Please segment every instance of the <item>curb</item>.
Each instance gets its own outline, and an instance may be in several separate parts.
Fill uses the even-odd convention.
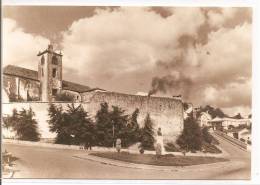
[[[87,160],[101,163],[102,164],[120,167],[136,169],[149,170],[169,171],[175,171],[173,172],[182,171],[204,171],[209,169],[210,167],[211,169],[213,168],[215,169],[229,167],[235,165],[239,165],[243,164],[239,162],[229,161],[220,162],[207,164],[203,164],[187,166],[160,166],[143,164],[139,164],[122,161],[121,161],[110,159],[94,156],[88,155],[90,154],[87,154],[83,155],[74,155],[71,157],[77,158],[83,160]]]

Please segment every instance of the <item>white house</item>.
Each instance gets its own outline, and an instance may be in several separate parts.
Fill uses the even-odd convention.
[[[200,118],[199,116],[198,121],[201,127],[206,126],[212,126],[207,122],[213,119],[212,118],[210,114],[207,113],[209,112],[203,112],[200,114]]]

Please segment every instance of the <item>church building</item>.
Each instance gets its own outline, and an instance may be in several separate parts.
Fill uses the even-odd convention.
[[[49,45],[47,49],[42,52],[39,52],[37,56],[39,57],[38,64],[38,71],[36,71],[11,65],[6,66],[3,71],[3,83],[5,92],[9,98],[9,100],[14,102],[19,101],[38,101],[47,102],[56,101],[57,95],[64,94],[71,96],[77,102],[81,102],[81,93],[85,92],[96,91],[105,91],[105,90],[94,88],[93,89],[87,86],[63,80],[62,77],[62,54],[54,51],[52,45]]]

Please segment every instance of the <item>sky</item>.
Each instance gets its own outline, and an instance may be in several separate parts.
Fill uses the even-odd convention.
[[[230,116],[240,113],[244,116],[251,113],[252,77],[252,8],[245,8],[173,7],[90,7],[82,6],[76,7],[68,6],[5,6],[3,10],[3,66],[11,64],[36,70],[38,61],[37,53],[46,49],[48,44],[52,43],[55,49],[63,52],[63,79],[112,91],[135,94],[145,92],[150,92],[157,96],[165,96],[182,95],[183,101],[190,102],[197,106],[209,105],[220,108]]]

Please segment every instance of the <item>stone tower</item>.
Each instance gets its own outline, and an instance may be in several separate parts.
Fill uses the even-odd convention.
[[[52,45],[48,45],[48,47],[45,51],[41,52],[39,52],[37,56],[39,57],[38,70],[38,78],[40,82],[40,97],[41,101],[46,102],[54,101],[55,100],[55,96],[61,92],[62,88],[62,55],[61,53],[57,53],[53,50],[53,46]]]

